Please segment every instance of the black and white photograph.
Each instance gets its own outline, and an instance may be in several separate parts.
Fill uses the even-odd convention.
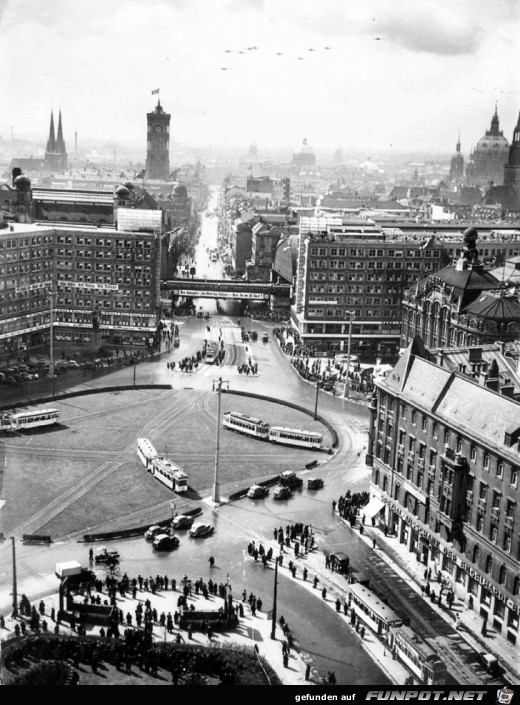
[[[520,4],[514,0],[0,0],[0,638],[0,686],[291,686],[274,697],[285,700],[472,700],[509,705],[520,677]]]

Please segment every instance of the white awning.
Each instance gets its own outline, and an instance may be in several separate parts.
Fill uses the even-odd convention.
[[[366,506],[361,507],[360,511],[361,515],[365,514],[365,517],[371,519],[377,515],[386,505],[380,500],[376,498],[372,498]]]

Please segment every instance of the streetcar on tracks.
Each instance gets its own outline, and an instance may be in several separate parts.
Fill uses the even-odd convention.
[[[261,420],[238,412],[227,411],[223,415],[223,424],[225,427],[243,434],[249,435],[262,440],[268,440],[269,430],[269,425]]]
[[[152,460],[150,471],[153,476],[173,491],[180,493],[188,491],[188,476],[180,466],[165,458],[158,457]]]
[[[152,461],[158,457],[159,455],[155,448],[148,438],[138,438],[137,443],[137,454],[142,463],[147,470],[150,470],[151,468]]]
[[[322,445],[323,435],[317,432],[273,426],[269,429],[269,442],[312,449],[320,449]]]
[[[212,341],[207,344],[205,359],[208,364],[212,364],[216,362],[218,358],[218,353],[219,351],[217,342]]]
[[[0,418],[0,431],[22,431],[40,427],[52,425],[58,423],[60,416],[60,410],[53,408],[47,408],[11,413],[5,413]]]

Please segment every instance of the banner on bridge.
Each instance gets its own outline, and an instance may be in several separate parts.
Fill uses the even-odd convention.
[[[176,295],[194,298],[217,298],[238,299],[261,300],[265,300],[269,299],[269,294],[265,294],[252,292],[233,292],[219,291],[219,292],[204,290],[197,290],[175,289],[172,292]]]

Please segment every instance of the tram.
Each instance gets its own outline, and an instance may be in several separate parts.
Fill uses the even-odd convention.
[[[358,619],[369,627],[373,631],[379,635],[386,635],[390,627],[395,626],[402,626],[403,621],[399,615],[386,604],[382,600],[378,595],[373,592],[366,586],[359,582],[355,583],[350,583],[347,588],[347,598],[355,610]]]
[[[313,449],[317,449],[321,448],[323,437],[321,433],[273,426],[269,431],[269,442]]]
[[[205,359],[208,364],[213,364],[217,360],[218,356],[218,346],[217,342],[212,341],[207,344]]]
[[[446,664],[432,647],[418,635],[407,625],[401,626],[390,626],[387,636],[387,643],[393,654],[411,671],[422,685],[446,685],[448,673]]]
[[[152,444],[148,439],[144,438],[138,438],[137,443],[137,454],[144,466],[147,470],[151,470],[151,464],[154,459],[158,457],[158,453]]]
[[[223,424],[226,428],[264,440],[268,440],[269,430],[269,425],[261,420],[247,415],[236,412],[227,411],[223,415]]]
[[[52,425],[58,422],[60,417],[60,411],[54,408],[49,408],[13,413],[7,413],[0,417],[0,431],[21,431],[44,426]]]
[[[151,474],[170,489],[176,492],[186,492],[188,488],[188,476],[181,467],[169,460],[163,457],[156,457],[151,461],[150,470]]]

